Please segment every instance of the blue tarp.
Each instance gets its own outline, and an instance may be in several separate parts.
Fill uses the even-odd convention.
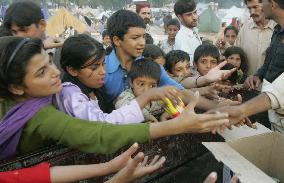
[[[0,9],[0,18],[2,18],[3,19],[7,8],[5,6],[1,6]]]
[[[46,5],[44,5],[41,10],[42,10],[43,16],[44,14],[44,18],[46,21],[47,19],[48,21],[49,15],[48,9]]]

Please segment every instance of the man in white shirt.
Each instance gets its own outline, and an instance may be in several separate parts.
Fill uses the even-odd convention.
[[[174,49],[177,50],[181,50],[186,52],[189,54],[191,61],[191,66],[193,66],[193,56],[196,48],[202,44],[202,42],[198,34],[196,26],[197,26],[198,21],[198,17],[197,13],[196,4],[194,0],[179,0],[175,3],[174,8],[174,10],[176,15],[181,23],[181,27],[179,31],[176,36],[175,45]]]

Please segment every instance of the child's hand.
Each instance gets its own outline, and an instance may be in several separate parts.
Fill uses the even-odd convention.
[[[44,48],[46,49],[50,49],[60,47],[62,47],[64,41],[59,38],[49,37],[47,37],[44,41]]]
[[[210,132],[215,133],[217,129],[222,128],[224,128],[224,126],[229,126],[228,114],[226,113],[203,114],[197,114],[194,112],[194,108],[198,101],[199,97],[199,93],[197,91],[195,94],[195,99],[191,101],[191,103],[187,106],[186,106],[184,110],[178,117],[174,119],[176,124],[176,127],[179,134],[180,132],[187,133],[201,133]]]
[[[149,120],[151,122],[158,122],[158,121],[154,116],[150,114],[149,117],[148,121]]]
[[[226,42],[225,43],[224,39],[221,38],[217,40],[216,43],[216,47],[220,49],[221,48],[225,46]]]
[[[242,102],[242,98],[240,94],[238,94],[237,97],[238,98],[237,101],[235,101],[228,99],[221,100],[217,106],[215,107],[217,108],[221,107],[228,106],[240,105]]]
[[[153,88],[147,92],[150,96],[150,100],[153,101],[161,100],[167,103],[167,102],[166,98],[170,99],[174,104],[178,104],[180,100],[180,96],[182,96],[182,95],[179,89],[175,87],[171,86],[164,86],[166,87]]]
[[[225,80],[234,72],[236,71],[236,68],[234,68],[230,70],[221,70],[221,68],[225,66],[227,63],[227,61],[223,61],[225,62],[222,62],[217,66],[210,70],[205,76],[206,80],[210,83],[218,81]]]
[[[166,121],[172,118],[172,116],[171,116],[166,112],[165,112],[161,115],[160,119],[161,123],[162,121]]]
[[[120,170],[124,167],[125,167],[127,163],[131,158],[131,157],[138,149],[139,148],[138,143],[134,143],[129,149],[120,155],[108,162],[108,163],[112,168],[113,166],[113,172],[116,172]]]
[[[153,88],[149,90],[143,94],[137,97],[136,100],[141,108],[142,109],[149,103],[152,101],[156,101],[161,100],[167,103],[166,97],[167,98],[173,102],[173,104],[178,104],[180,101],[179,96],[182,96],[181,92],[178,88],[171,86],[164,86],[166,87]]]
[[[142,177],[148,174],[152,173],[162,167],[166,159],[165,160],[165,157],[158,158],[160,157],[156,155],[152,161],[148,165],[148,156],[144,157],[144,153],[140,152],[134,158],[129,160],[126,166],[114,176],[111,180],[107,181],[107,183],[128,183],[133,181],[138,178]]]
[[[216,172],[213,172],[209,174],[203,183],[216,183],[217,181],[217,176]],[[233,176],[230,182],[231,183],[237,183],[238,181],[238,177],[237,176]]]

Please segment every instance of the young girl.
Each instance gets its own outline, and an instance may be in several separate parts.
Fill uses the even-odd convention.
[[[237,78],[237,83],[239,84],[243,84],[247,77],[248,65],[248,61],[246,53],[239,47],[232,46],[232,47],[227,48],[223,55],[224,55],[226,59],[228,62],[229,63],[235,66],[237,70],[238,77]]]
[[[235,26],[229,25],[231,26],[226,27],[224,31],[224,38],[221,38],[217,40],[216,45],[220,50],[221,53],[223,54],[227,48],[228,48],[234,45],[239,32],[239,31]]]
[[[165,65],[165,54],[157,45],[151,44],[146,44],[145,48],[142,54],[145,58],[149,58],[154,60],[157,63],[164,67]]]
[[[161,90],[153,89],[150,91],[144,93],[136,99],[132,100],[129,104],[111,112],[112,113],[105,113],[99,108],[107,109],[111,108],[111,105],[104,103],[107,99],[106,93],[103,87],[105,76],[105,68],[104,61],[105,53],[102,44],[95,40],[89,36],[81,34],[76,36],[71,37],[66,40],[62,48],[61,55],[61,66],[65,72],[63,78],[63,90],[57,96],[57,104],[59,109],[72,116],[78,118],[93,121],[104,121],[115,124],[139,123],[145,120],[142,113],[142,109],[157,96],[159,96],[161,92],[174,96],[175,94],[171,92],[171,88],[165,87]]]
[[[101,153],[105,154],[112,153],[124,146],[136,142],[141,143],[161,137],[185,133],[202,133],[212,131],[229,123],[227,114],[222,113],[218,114],[195,114],[193,110],[198,100],[198,93],[192,101],[192,104],[187,106],[182,114],[176,118],[161,123],[155,124],[115,125],[98,122],[90,122],[86,120],[77,119],[67,115],[57,110],[52,104],[52,96],[57,93],[62,89],[59,70],[56,67],[49,59],[49,57],[44,50],[41,39],[33,39],[17,37],[4,37],[0,39],[0,98],[4,99],[0,101],[0,160],[37,149],[41,147],[56,143],[60,144],[89,153]],[[161,97],[166,97],[166,95],[161,95]]]

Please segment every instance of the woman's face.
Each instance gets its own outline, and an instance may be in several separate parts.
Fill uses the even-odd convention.
[[[233,65],[238,69],[236,70],[239,70],[241,65],[241,58],[239,54],[234,54],[230,55],[227,59],[228,63],[232,64]]]
[[[96,61],[92,64],[81,69],[77,72],[77,77],[81,83],[90,88],[99,88],[103,86],[105,81],[105,56],[103,56],[98,60]]]
[[[18,94],[22,95],[25,99],[26,98],[45,97],[56,93],[60,91],[62,88],[60,76],[60,72],[54,64],[50,59],[49,55],[43,50],[42,49],[42,53],[34,55],[29,62],[26,69],[26,74],[23,81],[23,85],[18,88],[21,91]]]

